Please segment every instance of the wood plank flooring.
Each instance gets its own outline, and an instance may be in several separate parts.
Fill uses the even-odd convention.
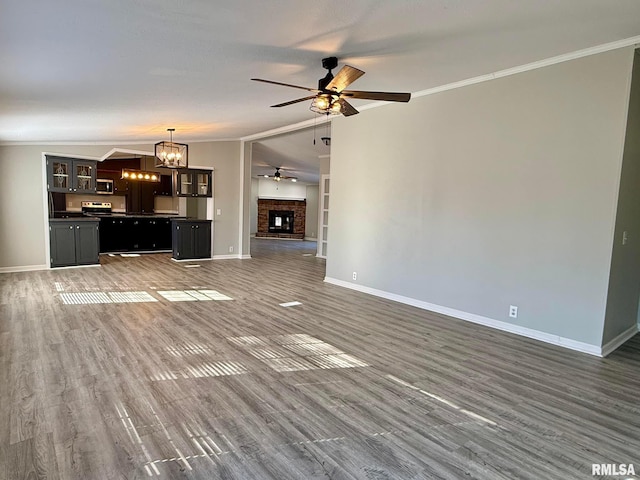
[[[322,283],[325,261],[315,258],[315,243],[256,239],[252,242],[252,259],[175,263],[165,253],[137,257],[101,256],[101,267],[7,274],[0,276],[0,479],[120,479],[165,478],[208,479],[591,479],[591,463],[632,463],[640,474],[640,338],[636,337],[604,360]],[[296,306],[282,307],[280,303],[301,302]]]

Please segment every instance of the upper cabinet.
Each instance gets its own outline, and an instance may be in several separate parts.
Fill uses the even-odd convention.
[[[177,172],[176,193],[178,196],[187,197],[212,197],[212,172],[207,170],[183,169],[179,169]]]
[[[71,193],[81,193],[90,194],[96,192],[96,161],[67,158],[63,157],[47,156],[47,164],[48,190],[52,192]]]
[[[154,183],[154,196],[173,196],[173,184],[171,175],[161,175],[160,178],[161,179],[159,183]]]

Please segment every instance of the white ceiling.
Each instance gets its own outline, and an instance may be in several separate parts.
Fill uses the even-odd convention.
[[[249,81],[252,76],[312,87],[324,73],[320,59],[332,55],[367,72],[351,89],[413,92],[640,34],[640,0],[424,0],[420,1],[344,0],[238,0],[232,1],[120,0],[0,0],[0,142],[153,142],[167,138],[166,127],[176,127],[176,141],[234,139],[313,118],[306,102],[273,110],[270,105],[305,96],[303,91]],[[367,102],[353,100],[355,108]]]

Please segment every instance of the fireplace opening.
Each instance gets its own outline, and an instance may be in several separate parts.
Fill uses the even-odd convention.
[[[268,225],[269,233],[287,233],[292,234],[294,230],[294,211],[287,211],[269,210],[269,223]]]

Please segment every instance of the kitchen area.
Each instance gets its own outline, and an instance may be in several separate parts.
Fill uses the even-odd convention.
[[[99,254],[120,254],[171,253],[174,261],[211,258],[212,246],[212,221],[207,219],[207,202],[212,202],[212,170],[158,167],[153,156],[141,155],[118,156],[101,161],[46,155],[48,205],[49,209],[50,267],[64,267],[86,265],[99,265]]]

